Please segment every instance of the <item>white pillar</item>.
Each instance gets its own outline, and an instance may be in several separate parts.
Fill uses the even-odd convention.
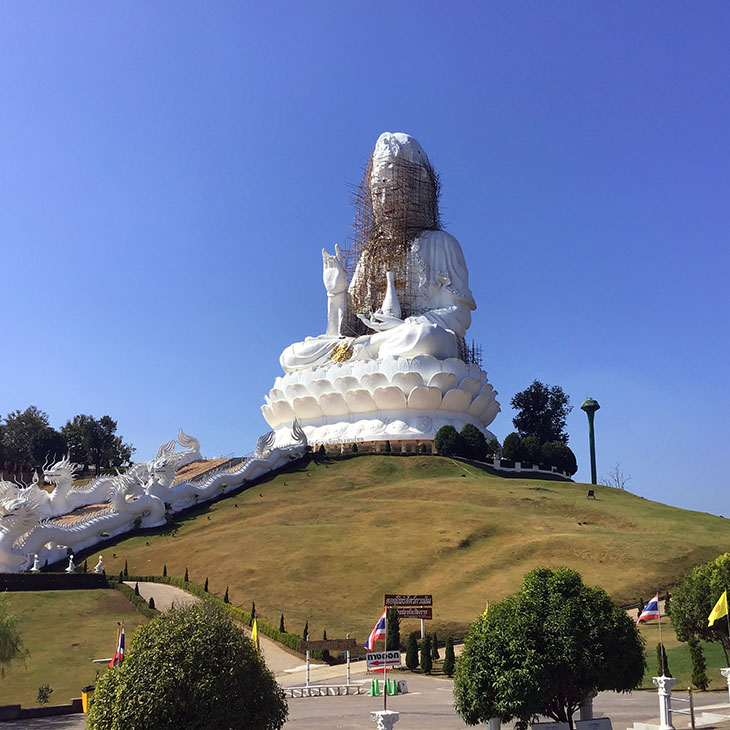
[[[501,721],[497,718],[490,718],[488,722],[488,730],[500,730],[501,726]]]
[[[724,668],[720,669],[721,674],[726,678],[728,689],[729,699],[730,697],[730,668]]]
[[[351,672],[350,655],[350,651],[346,649],[346,669],[347,685],[349,686],[351,683]]]
[[[383,710],[379,711],[371,711],[370,716],[372,721],[377,723],[376,728],[379,730],[392,730],[393,726],[399,721],[399,713],[391,710]]]
[[[425,621],[424,619],[420,619],[420,623],[421,639],[425,639]]]
[[[306,651],[306,686],[309,687],[310,679],[310,652],[308,648]]]
[[[660,726],[661,730],[675,730],[672,721],[671,698],[671,690],[677,680],[669,677],[662,676],[652,678],[653,683],[658,689],[660,716]]]

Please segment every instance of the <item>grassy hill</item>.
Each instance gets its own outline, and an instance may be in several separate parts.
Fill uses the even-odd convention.
[[[460,635],[490,601],[499,600],[519,587],[523,575],[535,566],[568,566],[579,570],[587,583],[604,587],[618,602],[630,602],[676,584],[693,565],[712,559],[730,547],[730,521],[712,515],[678,509],[607,487],[596,487],[596,501],[586,499],[587,485],[498,477],[469,464],[432,456],[403,457],[366,455],[339,460],[293,465],[291,469],[184,517],[173,528],[120,540],[101,549],[107,574],[117,574],[128,560],[130,574],[160,574],[165,563],[170,574],[182,577],[188,566],[191,581],[203,584],[207,576],[211,591],[221,595],[229,585],[231,602],[248,609],[255,600],[258,614],[276,625],[283,612],[287,630],[300,633],[308,619],[312,637],[352,635],[364,640],[381,611],[383,592],[434,594],[434,618],[426,630]],[[416,621],[402,623],[402,633],[417,628]]]

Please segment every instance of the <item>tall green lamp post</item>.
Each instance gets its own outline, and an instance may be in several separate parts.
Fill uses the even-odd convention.
[[[599,403],[592,398],[588,398],[581,404],[581,409],[585,411],[588,417],[589,429],[590,454],[591,468],[591,484],[597,484],[596,468],[595,445],[594,420],[594,414],[600,407]]]

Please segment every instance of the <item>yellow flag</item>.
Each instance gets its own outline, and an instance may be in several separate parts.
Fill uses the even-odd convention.
[[[724,616],[728,615],[729,611],[728,608],[727,589],[722,594],[712,610],[708,618],[708,627],[713,625],[715,621]]]
[[[257,626],[257,620],[255,617],[252,624],[251,639],[257,651],[260,651],[260,647]]]

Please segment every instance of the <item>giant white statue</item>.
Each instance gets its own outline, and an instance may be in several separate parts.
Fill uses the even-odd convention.
[[[430,440],[441,425],[452,424],[458,429],[471,421],[491,437],[487,427],[499,411],[496,394],[478,363],[472,361],[464,339],[476,306],[468,282],[468,272],[461,246],[454,237],[440,229],[438,206],[438,178],[420,144],[408,134],[386,132],[378,138],[358,196],[354,247],[347,258],[336,244],[334,254],[323,251],[323,279],[327,297],[327,317],[325,333],[289,345],[279,357],[284,374],[277,379],[261,412],[280,438],[287,437],[292,420],[297,419],[311,443],[341,443],[387,439]]]

